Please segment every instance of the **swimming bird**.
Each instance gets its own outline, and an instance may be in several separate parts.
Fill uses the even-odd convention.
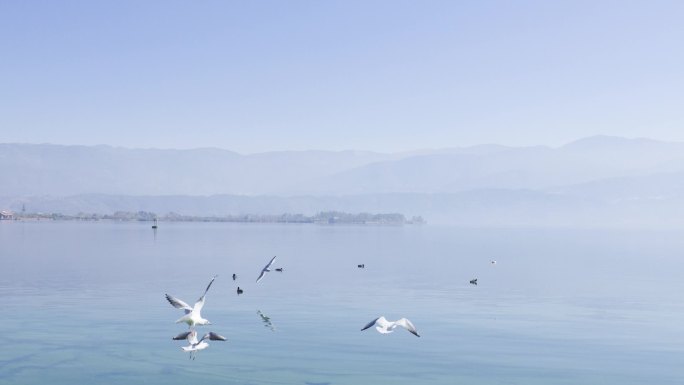
[[[397,326],[401,326],[416,336],[420,337],[414,325],[407,318],[402,318],[396,321],[389,321],[383,316],[381,316],[372,321],[362,328],[361,331],[363,331],[375,325],[376,329],[379,333],[384,334],[392,333]]]
[[[365,264],[358,264],[357,267],[360,268],[365,268]]]
[[[184,351],[190,353],[190,358],[194,360],[196,352],[205,349],[210,345],[204,340],[208,339],[214,341],[226,341],[226,338],[216,333],[212,332],[206,333],[198,342],[197,337],[197,333],[194,329],[187,332],[180,334],[173,338],[173,340],[187,340],[190,345],[180,348]]]
[[[207,320],[201,317],[201,311],[205,302],[205,297],[209,289],[217,276],[214,276],[209,283],[203,294],[194,305],[192,308],[187,303],[168,294],[165,295],[168,302],[176,308],[184,310],[185,315],[174,322],[178,323],[185,322],[191,328],[197,325],[205,325],[212,324]]]
[[[491,263],[493,265],[497,264],[497,261],[496,260],[492,260]]]
[[[279,272],[283,272],[283,268],[276,268],[275,270]]]
[[[242,289],[239,287],[237,287],[237,294],[239,295],[243,293],[244,292],[243,289]]]
[[[274,256],[270,261],[262,270],[259,276],[256,281],[258,283],[264,276],[266,272],[270,272],[271,271],[270,268],[276,258],[276,256]]]
[[[471,284],[476,285],[478,284],[477,280],[478,281],[476,277],[475,279],[473,279],[469,281],[470,283]]]
[[[233,281],[235,281],[237,277],[238,276],[234,273],[233,272],[232,277]]]

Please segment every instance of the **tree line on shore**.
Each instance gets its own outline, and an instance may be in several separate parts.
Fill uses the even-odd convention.
[[[245,214],[214,216],[201,216],[187,215],[171,212],[161,215],[152,212],[144,211],[131,212],[127,211],[118,211],[112,214],[80,213],[73,215],[69,215],[58,213],[25,213],[18,215],[16,219],[33,219],[97,221],[102,220],[125,221],[149,221],[178,222],[226,222],[249,223],[304,223],[327,224],[390,224],[394,225],[411,224],[424,224],[425,220],[419,216],[414,216],[408,219],[402,213],[350,213],[335,211],[320,212],[314,215],[294,214],[289,213],[268,215],[258,214]]]

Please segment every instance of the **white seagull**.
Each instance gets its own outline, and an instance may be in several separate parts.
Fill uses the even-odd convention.
[[[190,353],[190,358],[195,359],[196,352],[205,349],[210,345],[204,340],[208,339],[214,341],[226,341],[226,338],[220,335],[213,332],[206,333],[198,342],[197,333],[194,329],[189,331],[173,337],[173,340],[187,340],[189,344],[188,346],[181,347],[182,350]]]
[[[402,318],[396,321],[389,321],[383,316],[381,316],[372,321],[362,328],[361,331],[363,331],[375,325],[378,332],[383,334],[387,334],[392,333],[397,326],[401,326],[416,336],[420,337],[414,325],[407,318]]]
[[[259,276],[256,281],[258,283],[264,276],[266,272],[270,272],[271,271],[270,268],[276,258],[276,256],[274,256],[270,261],[262,270]]]
[[[190,307],[187,303],[168,294],[165,295],[169,303],[176,308],[184,310],[185,315],[174,322],[179,323],[184,322],[188,324],[190,328],[194,327],[196,325],[207,325],[212,324],[207,320],[201,317],[201,311],[204,305],[206,294],[217,276],[214,276],[206,288],[205,291],[195,304],[194,307]]]

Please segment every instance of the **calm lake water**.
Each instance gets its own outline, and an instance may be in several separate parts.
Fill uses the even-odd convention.
[[[148,223],[0,222],[0,295],[3,311],[0,384],[362,384],[684,384],[684,237],[681,231],[571,230],[554,229],[498,230],[430,226],[379,227],[365,226],[265,225],[206,223],[161,223],[156,235]],[[213,343],[192,362],[171,337],[188,328],[173,322],[183,314],[165,301],[164,292],[194,304],[213,274],[219,275],[208,295],[202,315],[214,323],[199,330],[219,332],[229,341]],[[422,337],[418,338],[401,329],[387,335],[360,328],[380,314],[392,319],[406,317],[413,321]],[[270,272],[258,285],[254,282],[260,270],[273,255],[284,273]],[[258,311],[271,318],[274,330],[263,323]],[[244,289],[244,295],[236,295],[237,285]],[[478,277],[477,287],[468,283]]]

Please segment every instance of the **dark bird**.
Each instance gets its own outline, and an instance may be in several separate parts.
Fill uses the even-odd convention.
[[[283,268],[276,268],[275,270],[279,272],[283,272]]]
[[[360,268],[365,268],[365,264],[358,264],[357,267]]]
[[[474,279],[473,279],[469,281],[471,283],[469,284],[477,285],[478,283],[477,281],[479,280],[476,278]]]
[[[237,294],[239,295],[243,293],[244,292],[243,289],[242,289],[239,287],[237,287]]]
[[[234,272],[232,275],[232,279],[235,281],[237,277],[237,276]]]

